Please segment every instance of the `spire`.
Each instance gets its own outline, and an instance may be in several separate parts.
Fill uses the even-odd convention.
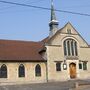
[[[57,20],[56,19],[54,8],[53,0],[51,0],[51,21],[53,20]]]
[[[50,32],[49,36],[51,37],[52,36],[57,32],[58,26],[58,22],[56,18],[54,7],[53,0],[51,0],[51,19],[49,24],[50,28]]]

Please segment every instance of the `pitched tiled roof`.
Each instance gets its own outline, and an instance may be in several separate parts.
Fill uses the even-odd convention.
[[[49,39],[49,36],[47,37],[40,42],[46,43]]]
[[[0,60],[4,60],[2,61],[6,60],[10,60],[15,61],[13,60],[20,61],[18,60],[29,61],[45,61],[41,56],[39,53],[39,49],[40,51],[41,47],[42,49],[44,44],[42,42],[38,42],[26,41],[22,41],[8,40],[0,40]]]

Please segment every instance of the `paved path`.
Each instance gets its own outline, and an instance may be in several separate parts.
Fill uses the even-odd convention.
[[[69,90],[90,90],[90,85],[88,86],[82,86],[76,89],[77,88],[73,88]]]
[[[73,89],[75,86],[75,82],[84,83],[90,83],[86,81],[69,81],[67,82],[59,82],[47,83],[39,84],[35,84],[21,85],[14,85],[4,86],[0,86],[0,90],[74,90],[76,89]],[[76,90],[78,90],[90,90],[90,86],[89,88],[85,87],[83,89],[81,88]],[[72,89],[70,89],[71,87]]]
[[[37,84],[23,85],[16,85],[6,86],[2,86],[1,85],[0,90],[69,90],[69,89],[68,85],[63,84],[65,85],[57,83],[45,83],[47,84],[43,83],[45,84]]]

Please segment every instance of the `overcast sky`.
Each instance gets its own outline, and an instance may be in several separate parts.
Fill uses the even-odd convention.
[[[48,24],[50,20],[50,11],[47,10],[37,9],[29,7],[20,6],[7,4],[1,3],[0,4],[0,39],[20,40],[38,41],[39,41],[48,36],[49,32],[49,28]],[[71,23],[81,35],[90,45],[90,16],[85,16],[69,14],[68,13],[56,12],[57,19],[59,22],[59,28],[63,27],[68,21],[71,22]],[[55,9],[70,11],[74,12],[90,14],[90,0],[54,0],[54,5]],[[27,4],[43,7],[50,8],[51,5],[50,0],[5,0],[8,1]]]

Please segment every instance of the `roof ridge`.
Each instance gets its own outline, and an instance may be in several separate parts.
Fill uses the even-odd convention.
[[[0,41],[6,41],[17,42],[25,42],[29,43],[27,42],[38,43],[42,41],[29,41],[25,40],[27,41],[21,40],[12,40],[4,39],[0,39]]]

